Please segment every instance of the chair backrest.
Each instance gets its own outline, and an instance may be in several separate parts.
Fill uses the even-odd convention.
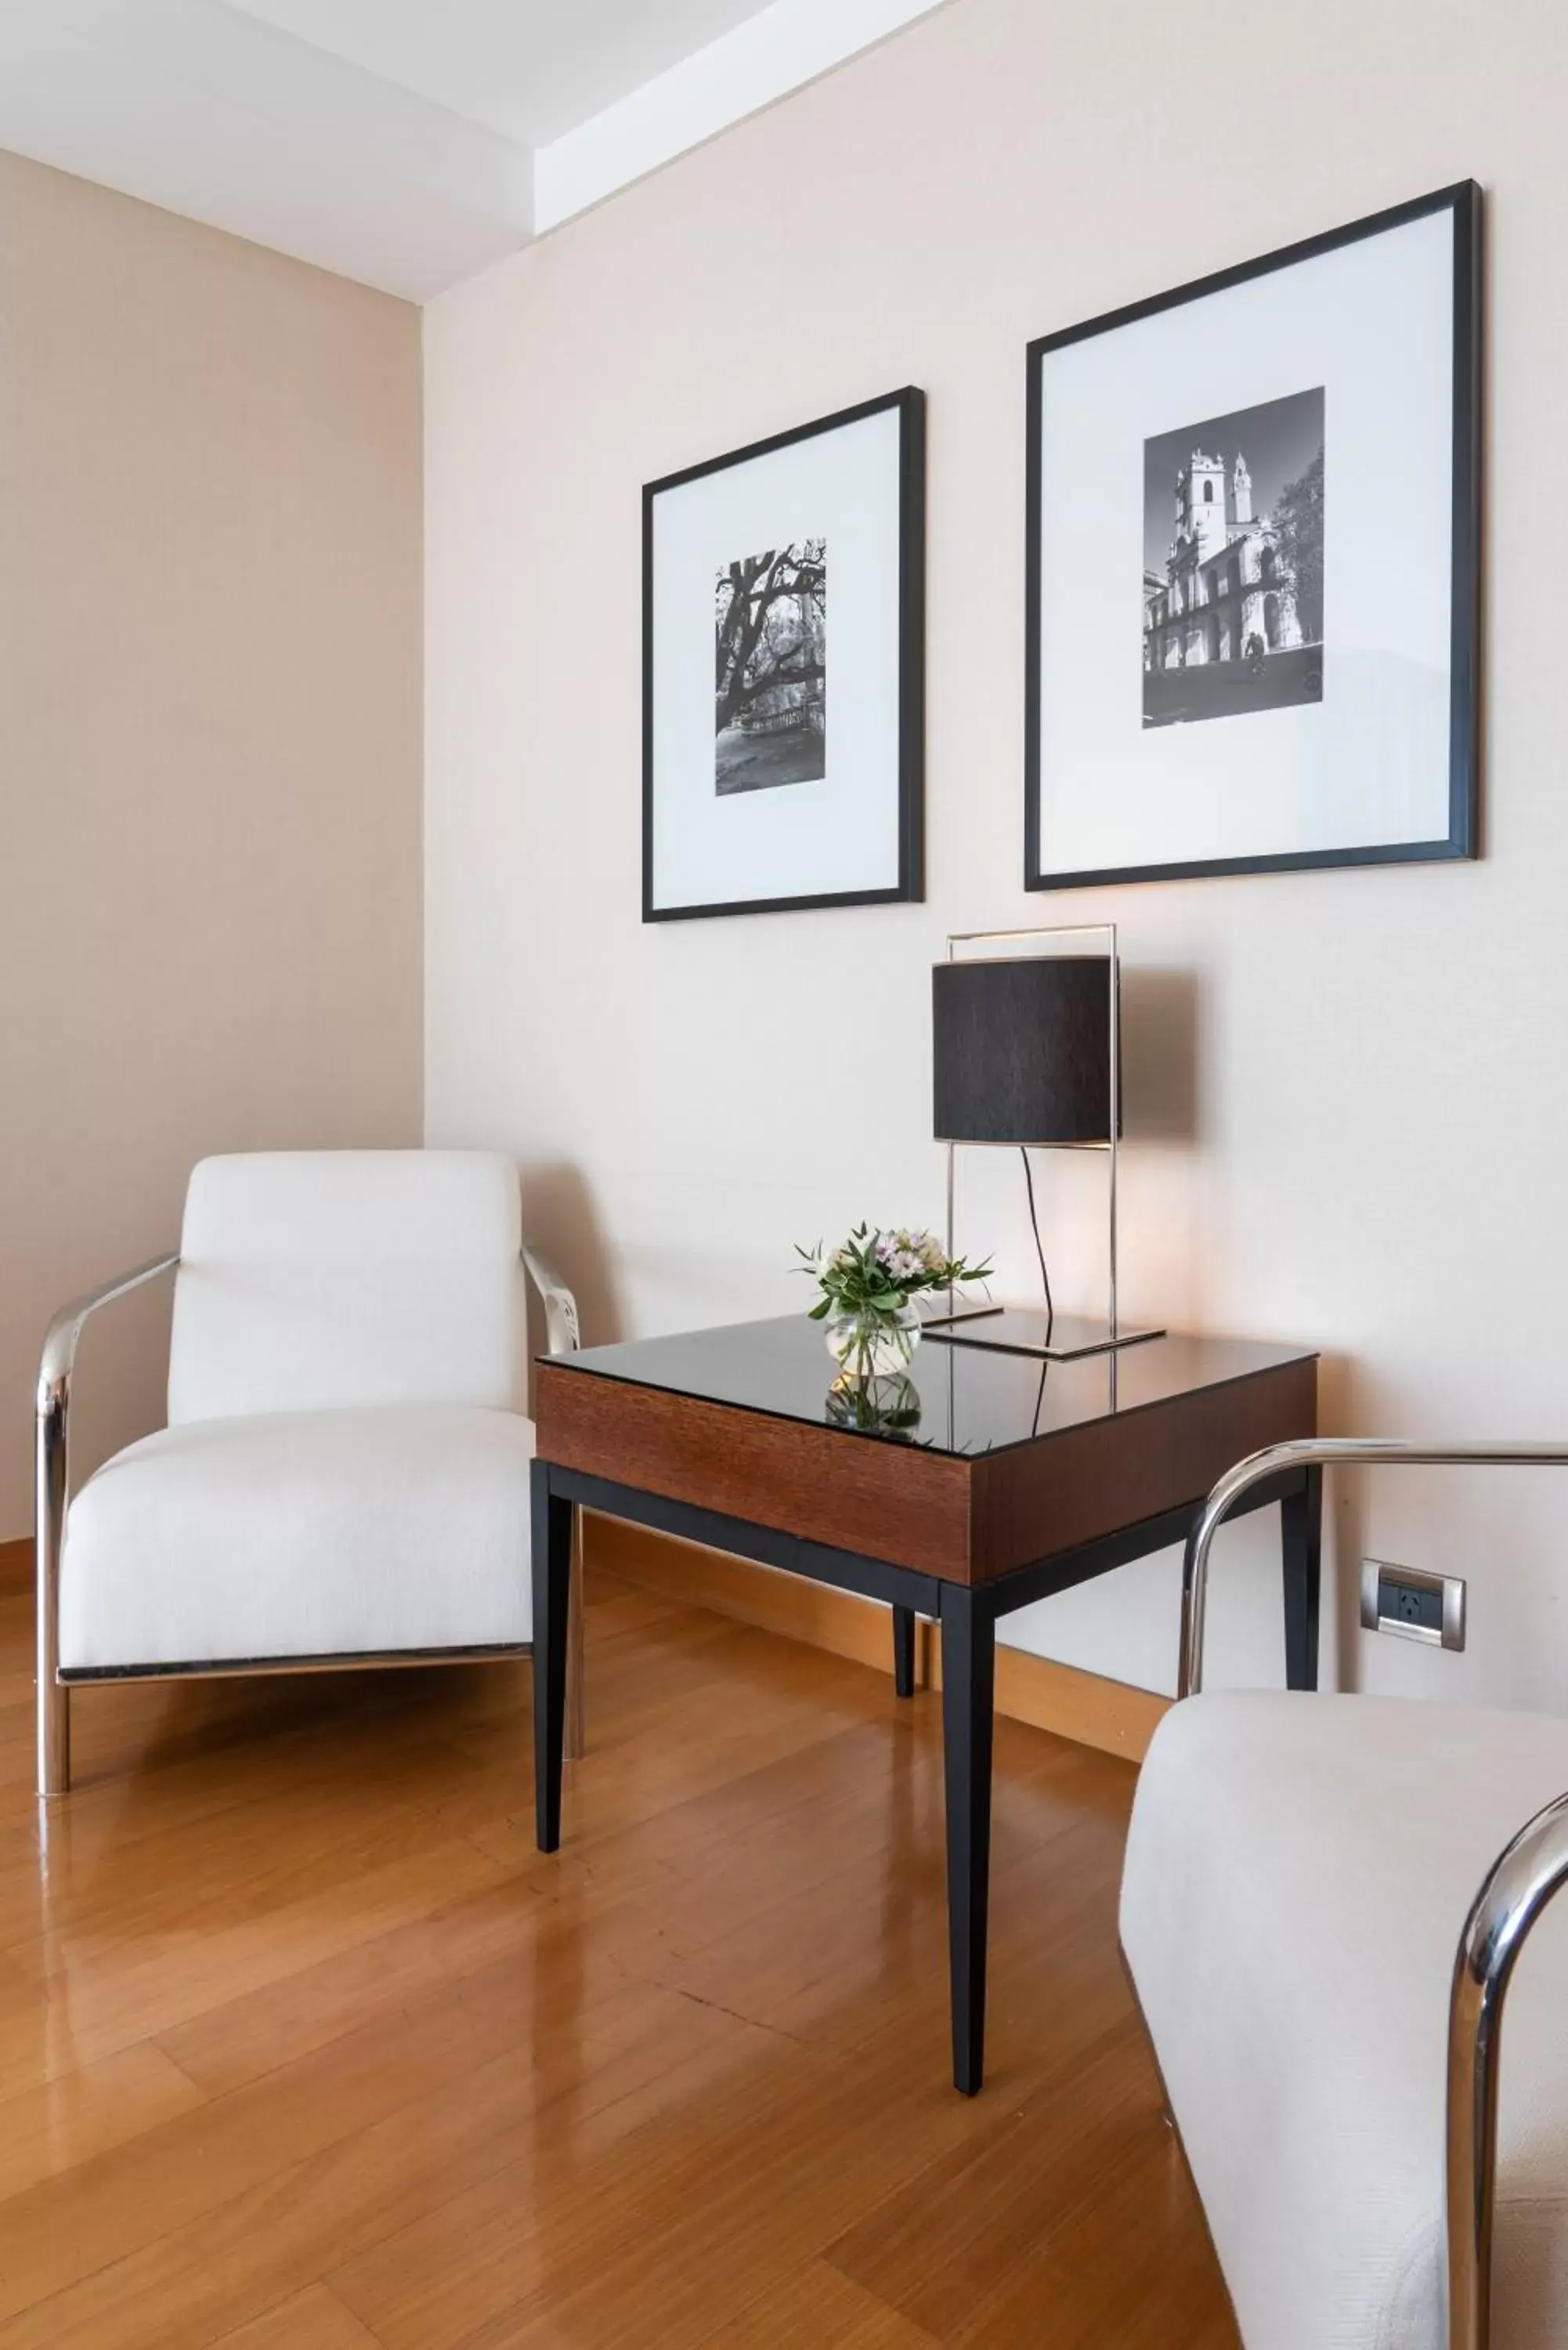
[[[223,1156],[198,1163],[188,1185],[175,1292],[169,1383],[170,1424],[219,1417],[414,1401],[524,1409],[526,1342],[518,1174],[506,1157],[478,1151],[363,1150]]]

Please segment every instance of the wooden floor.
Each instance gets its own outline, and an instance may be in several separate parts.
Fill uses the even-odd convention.
[[[88,1692],[76,1700],[77,1793],[40,1827],[30,1789],[30,1601],[13,1586],[0,1606],[0,2350],[178,2350],[221,2342],[234,2350],[920,2350],[930,2344],[1122,2350],[1235,2350],[1223,2295],[1115,1955],[1115,1892],[1132,1768],[1011,1721],[999,1722],[989,2085],[972,2104],[948,2086],[938,1700],[898,1706],[884,1675],[606,1579],[589,1592],[589,1760],[568,1769],[565,1850],[545,1861],[533,1849],[526,1672],[509,1668]]]

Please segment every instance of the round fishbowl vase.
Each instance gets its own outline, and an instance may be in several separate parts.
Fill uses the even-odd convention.
[[[895,1377],[907,1371],[921,1336],[921,1319],[913,1303],[906,1302],[894,1315],[850,1314],[830,1315],[825,1326],[826,1344],[846,1380],[857,1383]]]

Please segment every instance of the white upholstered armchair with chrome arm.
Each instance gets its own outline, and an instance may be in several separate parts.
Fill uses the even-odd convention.
[[[1153,1740],[1135,1798],[1121,1895],[1122,1947],[1247,2350],[1559,2350],[1568,2340],[1568,1903],[1547,1908],[1568,1877],[1568,1721],[1395,1698],[1201,1691],[1209,1548],[1219,1525],[1245,1491],[1284,1468],[1334,1464],[1568,1465],[1568,1444],[1433,1445],[1350,1440],[1282,1444],[1239,1464],[1214,1489],[1188,1541],[1179,1697]],[[1504,1999],[1508,2001],[1508,2068],[1499,2071]]]
[[[539,1288],[552,1352],[579,1343],[573,1295],[522,1240],[517,1169],[504,1156],[473,1150],[258,1153],[204,1159],[190,1177],[180,1248],[64,1308],[45,1339],[36,1399],[37,1768],[40,1794],[62,1794],[69,1786],[72,1689],[99,1681],[515,1658],[527,1652],[532,1631],[525,1281]],[[77,1341],[89,1314],[168,1271],[175,1274],[166,1427],[121,1451],[69,1494],[69,1389]]]

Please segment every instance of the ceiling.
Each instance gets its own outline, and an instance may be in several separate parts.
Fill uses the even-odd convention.
[[[417,301],[426,299],[940,4],[940,0],[0,0],[0,145]]]
[[[246,13],[531,148],[555,139],[760,11],[766,0],[232,0]]]

